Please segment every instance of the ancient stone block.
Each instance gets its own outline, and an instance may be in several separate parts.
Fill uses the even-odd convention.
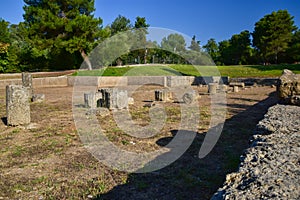
[[[30,73],[24,72],[22,74],[22,83],[23,87],[24,87],[28,88],[29,96],[30,99],[33,94],[32,78],[32,75]]]
[[[184,76],[168,76],[167,79],[167,86],[170,87],[179,87],[190,86],[191,84],[191,82],[190,77]]]
[[[196,99],[197,95],[196,96],[195,92],[187,92],[189,93],[185,93],[182,98],[183,102],[186,104],[190,104]]]
[[[238,91],[239,93],[239,87],[237,86],[233,86],[233,92],[237,93]]]
[[[155,101],[165,101],[163,102],[170,101],[172,98],[172,94],[169,90],[165,89],[161,89],[163,90],[155,90]]]
[[[97,107],[98,107],[102,106],[100,105],[102,101],[102,93],[100,92],[95,92],[97,93],[91,92],[89,93],[85,93],[84,96],[84,101],[85,107],[91,108],[93,109]]]
[[[16,126],[29,124],[31,120],[30,115],[30,110],[29,93],[27,88],[22,86],[16,85],[8,85],[6,88],[6,103],[7,121],[7,125]]]
[[[129,105],[133,105],[134,103],[134,98],[130,97],[128,99],[128,103]]]
[[[43,94],[35,94],[33,95],[32,96],[32,102],[38,102],[39,103],[44,101],[45,99],[45,95]]]
[[[128,107],[128,94],[127,90],[121,90],[117,88],[104,88],[106,89],[101,89],[100,92],[102,93],[102,97],[100,106],[103,107],[105,107],[109,109],[127,109]]]
[[[222,92],[227,92],[228,88],[228,86],[224,84],[223,84],[219,86],[219,90]]]
[[[230,86],[234,87],[235,86],[241,87],[244,88],[245,87],[245,83],[243,82],[230,82],[229,85]]]
[[[277,88],[278,95],[281,99],[287,103],[288,103],[296,105],[300,105],[300,75],[298,74],[294,74],[292,71],[285,69],[283,72],[282,76],[279,78]]]
[[[208,88],[208,93],[212,94],[216,94],[217,92],[218,83],[209,83]]]

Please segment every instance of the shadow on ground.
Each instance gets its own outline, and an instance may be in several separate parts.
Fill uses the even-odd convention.
[[[2,117],[1,120],[4,125],[7,125],[7,117]]]
[[[226,120],[222,134],[217,144],[212,151],[204,159],[199,159],[198,154],[206,133],[198,133],[193,143],[180,159],[163,169],[151,173],[139,174],[130,174],[125,184],[117,186],[107,193],[99,195],[94,199],[112,200],[111,199],[125,200],[129,199],[138,200],[147,199],[151,200],[158,199],[162,200],[201,199],[210,199],[212,196],[223,183],[227,174],[237,170],[239,163],[239,157],[248,146],[248,142],[255,128],[258,121],[262,119],[268,108],[276,104],[278,100],[275,93],[271,93],[268,98],[262,101],[258,102],[254,105],[245,107],[245,111],[241,112]],[[162,146],[166,145],[173,138],[164,138],[156,142]],[[227,106],[230,109],[240,108],[242,105],[231,104]],[[171,133],[176,134],[177,130],[175,130]]]

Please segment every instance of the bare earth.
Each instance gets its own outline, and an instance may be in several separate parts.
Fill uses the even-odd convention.
[[[235,93],[227,93],[227,104],[228,108],[227,119],[221,137],[212,152],[203,159],[198,159],[198,153],[208,128],[210,118],[209,101],[209,95],[203,95],[198,99],[200,108],[201,120],[196,138],[191,146],[179,160],[165,168],[155,172],[143,174],[131,174],[115,170],[106,166],[93,157],[83,146],[75,127],[72,114],[72,87],[35,89],[35,93],[43,93],[46,97],[46,101],[42,103],[31,103],[31,109],[32,127],[6,127],[5,122],[5,90],[0,90],[0,136],[0,199],[135,199],[209,199],[222,184],[227,173],[237,170],[239,162],[239,157],[247,147],[249,138],[252,134],[258,121],[262,119],[268,108],[276,103],[277,99],[274,88],[268,86],[251,88]],[[180,119],[180,107],[178,103],[165,103],[168,120],[160,134],[148,139],[138,139],[122,133],[112,121],[112,115],[98,116],[106,131],[107,137],[115,144],[127,150],[141,152],[157,149],[171,141]],[[149,124],[148,108],[142,107],[150,100],[154,100],[154,92],[155,86],[146,86],[134,94],[135,104],[130,107],[130,111],[137,124],[144,125]],[[193,87],[200,92],[205,92],[207,88]]]

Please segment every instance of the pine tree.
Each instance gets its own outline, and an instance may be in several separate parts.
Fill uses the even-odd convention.
[[[278,58],[278,54],[285,51],[288,47],[288,45],[292,38],[293,32],[297,29],[294,25],[293,17],[289,14],[287,10],[280,10],[267,15],[266,15],[255,24],[255,29],[252,34],[253,38],[253,44],[257,49],[263,58],[264,62],[268,62],[275,61],[277,64]]]
[[[101,35],[101,29],[102,19],[93,17],[93,12],[95,11],[94,4],[94,0],[24,0],[25,4],[24,9],[25,12],[24,17],[26,27],[28,31],[27,34],[29,40],[38,56],[42,56],[46,57],[55,52],[59,53],[66,52],[71,54],[79,52],[86,64],[88,69],[92,69],[91,63],[87,55],[90,50],[94,47],[95,41],[99,39]]]
[[[199,52],[200,52],[201,48],[200,47],[200,41],[198,41],[196,40],[196,36],[194,35],[192,39],[191,44],[188,48],[194,51]]]

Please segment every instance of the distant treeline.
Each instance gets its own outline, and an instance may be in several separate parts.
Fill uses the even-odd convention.
[[[101,66],[152,63],[167,63],[211,65],[213,60],[217,65],[264,64],[295,63],[300,61],[300,30],[294,25],[293,17],[285,10],[280,10],[266,15],[256,23],[252,33],[246,30],[234,35],[230,39],[218,42],[213,38],[208,40],[203,47],[194,35],[190,44],[186,44],[184,37],[179,34],[170,34],[159,42],[147,40],[148,29],[149,25],[144,17],[137,17],[134,23],[124,16],[118,16],[110,25],[103,27],[101,18],[94,18],[94,0],[24,0],[24,21],[18,24],[12,24],[0,18],[0,72],[38,71],[77,69],[83,62],[87,69],[92,69],[94,65]],[[97,51],[99,59],[95,64],[88,55],[99,44],[103,45]],[[104,40],[106,45],[102,44]]]

